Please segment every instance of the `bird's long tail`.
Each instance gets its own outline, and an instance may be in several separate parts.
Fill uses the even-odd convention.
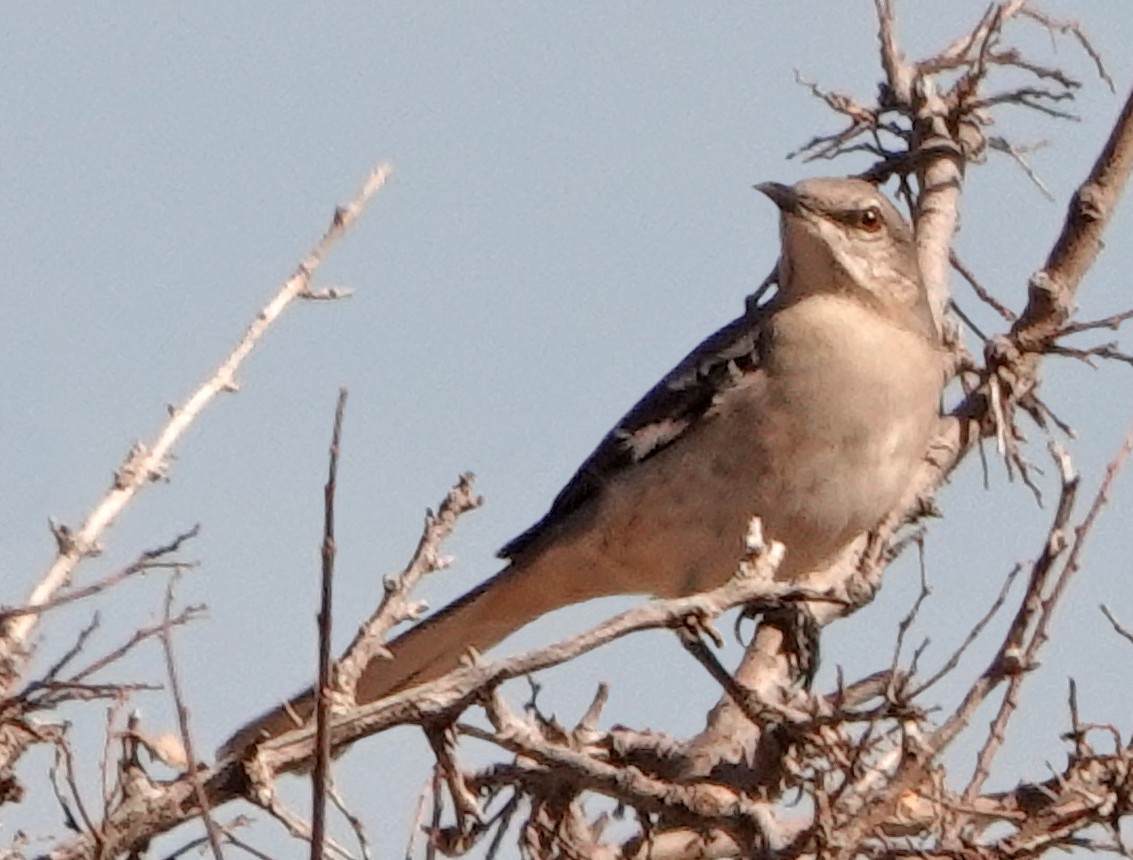
[[[550,574],[538,560],[525,565],[514,564],[387,644],[393,659],[375,658],[365,667],[357,685],[356,702],[361,705],[437,678],[458,666],[470,647],[483,652],[530,622],[554,609],[615,592],[602,577],[572,575],[569,570]],[[243,751],[249,744],[282,734],[308,721],[313,711],[314,690],[306,690],[284,705],[268,712],[240,729],[219,749],[218,758]]]

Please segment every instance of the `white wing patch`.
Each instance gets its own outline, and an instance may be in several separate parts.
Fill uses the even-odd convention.
[[[691,421],[687,418],[668,418],[644,425],[631,432],[619,430],[617,434],[632,454],[635,461],[640,461],[656,450],[668,444],[681,435],[688,427]]]

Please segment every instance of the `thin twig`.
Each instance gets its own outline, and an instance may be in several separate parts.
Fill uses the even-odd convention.
[[[328,786],[328,796],[335,806],[351,826],[357,839],[363,860],[371,860],[372,854],[369,840],[367,836],[365,827],[360,817],[351,811],[332,780]]]
[[[1115,84],[1105,66],[1100,54],[1087,37],[1077,22],[1068,22],[1058,21],[1039,11],[1032,8],[1024,7],[1020,9],[1021,16],[1037,21],[1050,30],[1073,35],[1083,49],[1094,63],[1098,75],[1106,84],[1111,92],[1116,92]]]
[[[101,623],[101,614],[95,611],[89,623],[81,629],[73,645],[57,660],[44,673],[42,680],[32,682],[21,694],[21,698],[27,699],[31,693],[54,682],[65,667],[80,654],[91,637],[99,627]],[[81,676],[77,675],[71,678],[72,682]]]
[[[312,779],[313,785],[312,808],[312,834],[309,857],[313,860],[323,860],[327,792],[329,787],[331,757],[329,727],[331,700],[333,599],[333,582],[336,551],[335,530],[335,500],[342,428],[348,390],[340,387],[335,413],[329,456],[328,475],[324,490],[324,526],[321,550],[321,600],[318,618],[318,678],[316,691],[316,739]]]
[[[307,822],[298,814],[291,811],[275,796],[250,798],[282,825],[293,838],[307,842],[311,842],[311,829]],[[326,851],[345,860],[352,860],[353,856],[346,848],[328,836],[325,839]]]
[[[1016,314],[1000,302],[987,290],[981,285],[976,277],[953,249],[949,254],[949,261],[954,270],[958,272],[982,301],[998,313],[1002,319],[1009,323],[1016,319]]]
[[[132,576],[154,570],[180,570],[192,567],[192,563],[180,561],[167,562],[159,560],[165,556],[179,551],[183,543],[198,536],[200,528],[199,523],[187,531],[180,534],[167,544],[144,552],[128,566],[93,583],[84,587],[67,591],[54,598],[36,606],[9,607],[0,609],[0,624],[4,623],[10,618],[30,614],[38,614],[85,599],[112,587]]]
[[[140,644],[156,636],[160,636],[166,626],[165,622],[137,629],[126,642],[106,654],[66,680],[68,684],[76,685],[120,659]],[[204,605],[190,605],[168,621],[169,625],[177,626],[189,623],[204,615]],[[28,690],[32,690],[49,685],[33,681]]]
[[[1133,643],[1133,632],[1123,625],[1120,622],[1108,607],[1104,604],[1101,604],[1100,609],[1117,633],[1131,643]]]
[[[56,773],[61,762],[65,781],[72,799],[87,833],[97,843],[102,842],[102,835],[99,828],[92,819],[87,810],[78,786],[74,766],[73,752],[67,738],[62,737],[55,744],[55,764],[54,769]],[[73,815],[68,804],[63,803],[62,792],[57,787],[56,796],[63,805],[65,814],[73,820]],[[79,822],[74,821],[73,826],[76,831],[80,829]]]
[[[1081,555],[1087,539],[1107,502],[1115,480],[1133,449],[1133,431],[1129,431],[1118,451],[1108,465],[1103,479],[1089,509],[1079,525],[1073,529],[1074,539],[1049,592],[1042,587],[1049,578],[1044,572],[1034,590],[1028,588],[1028,599],[1005,641],[1009,645],[996,660],[1001,666],[1007,656],[1024,670],[1036,664],[1038,653],[1048,638],[1049,625],[1070,581],[1079,569]],[[1022,682],[1022,672],[1013,672],[1008,679],[1008,687],[978,761],[976,770],[965,793],[965,800],[971,803],[990,771],[990,760],[1001,743],[1008,719],[1015,709],[1017,692]],[[1043,552],[1052,564],[1060,549],[1057,543],[1066,541],[1052,529],[1048,552]],[[1077,479],[1069,476],[1068,459],[1060,457],[1064,487],[1076,486]],[[1073,501],[1071,488],[1070,506]]]
[[[1022,568],[1017,564],[1008,574],[998,594],[986,612],[969,631],[960,645],[949,658],[935,673],[909,693],[909,699],[915,699],[921,695],[958,666],[960,660],[969,647],[975,642],[986,627],[1003,606],[1014,582]]]
[[[404,855],[407,860],[414,856],[414,849],[418,836],[426,831],[424,821],[427,799],[430,794],[434,794],[434,817],[436,816],[435,807],[440,801],[436,800],[437,784],[439,780],[438,766],[436,763],[430,772],[430,776],[422,785],[418,793],[413,815],[410,821],[409,832]]]
[[[172,610],[175,586],[179,576],[176,572],[169,580],[166,590],[160,635],[167,673],[187,763],[186,773],[193,786],[207,835],[209,844],[215,860],[223,860],[219,828],[213,819],[209,801],[199,774],[189,722],[189,714],[181,688],[173,646],[172,633],[174,627]]]
[[[1067,548],[1066,535],[1079,483],[1066,456],[1052,447],[1052,452],[1062,471],[1062,481],[1058,507],[1049,528],[1042,552],[1032,566],[1027,588],[1015,617],[990,663],[977,681],[968,691],[961,703],[932,737],[931,749],[942,750],[970,720],[979,706],[1005,680],[1008,686],[984,744],[977,757],[977,765],[964,795],[967,803],[971,802],[986,776],[991,759],[1002,740],[1001,734],[1015,709],[1017,691],[1022,677],[1034,665],[1024,657],[1028,649],[1028,638],[1041,622],[1045,590],[1054,573],[1056,563]]]
[[[1133,310],[1128,310],[1097,320],[1070,323],[1060,328],[1054,336],[1058,338],[1100,328],[1108,328],[1116,331],[1126,321],[1133,318]]]

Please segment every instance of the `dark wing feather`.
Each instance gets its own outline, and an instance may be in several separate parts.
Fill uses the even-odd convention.
[[[602,492],[604,485],[618,473],[646,459],[679,439],[704,417],[718,395],[758,367],[761,335],[769,310],[749,300],[745,313],[704,340],[642,398],[605,437],[559,493],[545,517],[500,549],[498,556],[510,560],[555,531],[556,526]]]

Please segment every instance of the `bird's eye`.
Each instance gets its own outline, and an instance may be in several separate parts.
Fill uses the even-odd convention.
[[[879,208],[875,206],[870,206],[858,212],[857,224],[861,229],[867,232],[874,233],[880,231],[883,225],[883,221],[881,212]]]

